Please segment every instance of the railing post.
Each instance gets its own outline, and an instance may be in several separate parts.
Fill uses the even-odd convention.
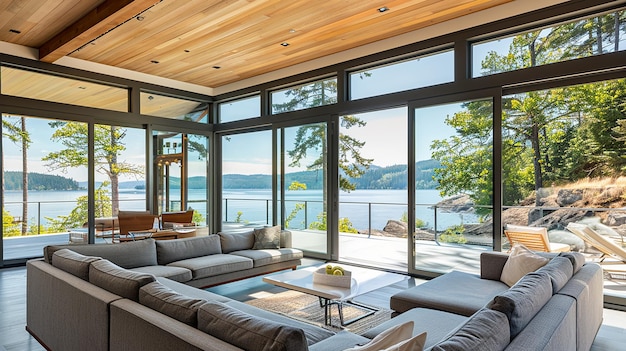
[[[435,205],[433,206],[434,212],[434,239],[436,244],[439,245],[437,234],[438,234],[437,227],[437,206]]]
[[[308,227],[308,201],[305,201],[304,204],[304,211],[305,209],[304,217],[305,215],[304,224],[304,229],[306,230]]]
[[[372,237],[371,236],[372,224],[372,206],[371,202],[368,202],[368,238]]]
[[[269,224],[269,200],[266,199],[266,224]]]
[[[38,235],[42,233],[40,233],[41,227],[41,202],[38,202],[38,214],[37,219],[38,217],[37,224],[37,233]],[[26,221],[28,220],[25,218],[22,220]],[[26,205],[27,206],[28,206],[27,202]],[[29,222],[25,222],[27,223]]]
[[[225,222],[228,222],[228,200],[229,199],[225,198]]]

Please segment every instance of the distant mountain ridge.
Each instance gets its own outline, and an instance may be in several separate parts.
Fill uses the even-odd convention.
[[[350,181],[355,184],[357,189],[407,189],[407,175],[408,170],[406,165],[396,165],[384,167],[372,165],[360,178],[351,178]],[[71,179],[59,176],[33,173],[29,173],[29,190],[73,190],[84,189],[88,186],[86,182],[77,182]],[[223,189],[272,189],[272,175],[262,174],[245,175],[241,174],[228,174],[223,177]],[[435,159],[416,162],[416,189],[435,189],[438,183],[433,179],[434,170],[441,165]],[[285,184],[290,184],[294,181],[306,184],[307,189],[321,189],[323,185],[323,179],[322,170],[316,171],[304,171],[285,174]],[[5,176],[5,190],[21,190],[21,172],[6,171]],[[203,175],[188,178],[188,185],[190,189],[206,189],[206,179]],[[119,189],[145,189],[145,180],[120,182]],[[180,178],[171,177],[170,188],[180,188]],[[102,184],[98,182],[96,186]]]

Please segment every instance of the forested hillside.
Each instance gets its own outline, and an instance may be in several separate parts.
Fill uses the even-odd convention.
[[[36,173],[28,173],[28,190],[75,190],[80,189],[78,182],[72,179],[60,176]],[[22,172],[6,171],[4,174],[4,190],[22,190]]]

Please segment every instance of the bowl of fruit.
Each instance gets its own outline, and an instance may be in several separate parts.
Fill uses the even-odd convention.
[[[334,265],[328,264],[317,269],[313,274],[313,283],[341,287],[346,288],[350,288],[352,280],[351,277],[351,272],[338,265]]]

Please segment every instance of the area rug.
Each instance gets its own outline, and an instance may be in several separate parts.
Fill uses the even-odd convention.
[[[373,314],[348,325],[344,327],[340,327],[340,323],[337,306],[331,306],[332,324],[328,326],[324,324],[324,308],[320,307],[320,303],[318,298],[314,296],[294,291],[286,291],[246,301],[247,304],[270,311],[284,315],[305,322],[333,330],[348,330],[357,334],[361,334],[370,329],[390,319],[392,311],[388,309],[380,309]],[[344,304],[343,311],[345,321],[367,314],[370,310],[349,304]]]

